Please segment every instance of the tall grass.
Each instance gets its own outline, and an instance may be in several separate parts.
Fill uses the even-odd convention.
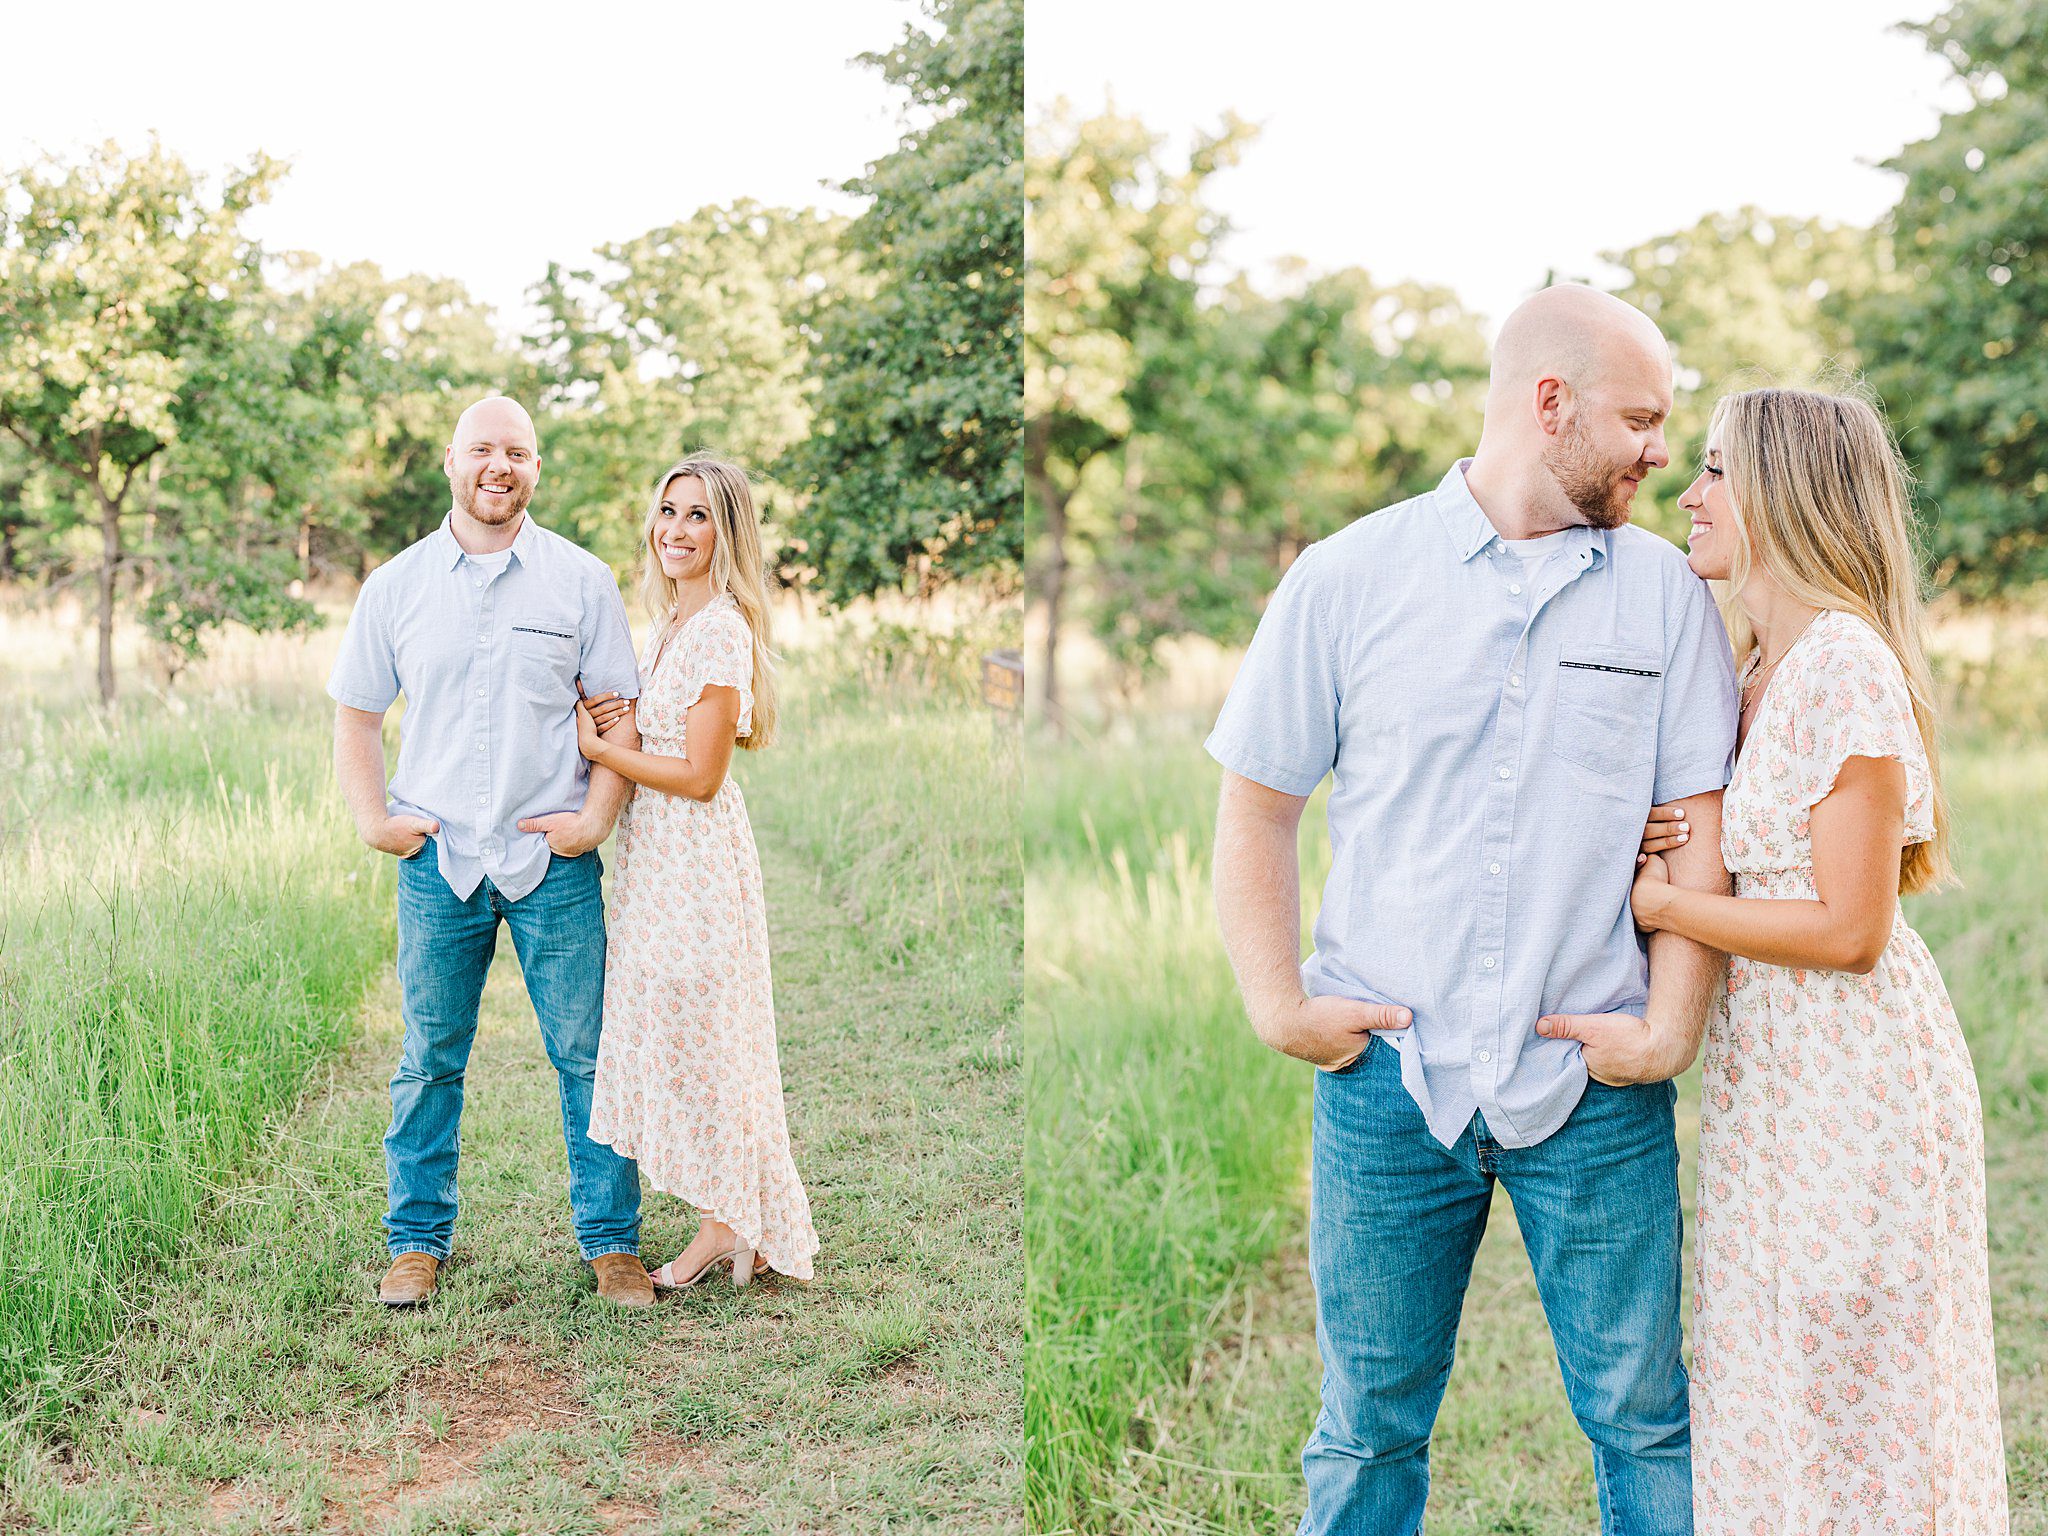
[[[1218,772],[1199,747],[1208,719],[1163,711],[1129,717],[1098,738],[1034,742],[1027,794],[1026,1501],[1032,1531],[1265,1531],[1300,1509],[1297,1455],[1315,1400],[1312,1340],[1277,1343],[1242,1391],[1207,1377],[1221,1342],[1242,1360],[1236,1329],[1245,1297],[1273,1289],[1273,1258],[1304,1232],[1311,1077],[1251,1037],[1216,934],[1208,869]],[[1967,890],[1910,904],[1909,915],[1935,950],[1970,1040],[1985,1101],[1992,1207],[1992,1268],[2017,1530],[2048,1530],[2048,1184],[2035,1155],[2048,1124],[2048,1042],[2041,1030],[2048,966],[2038,915],[2048,903],[2048,751],[2005,706],[2048,696],[2048,668],[2015,680],[2008,666],[1961,712],[1948,766]],[[1434,1520],[1453,1531],[1570,1532],[1594,1519],[1582,1443],[1570,1428],[1523,1263],[1494,1255],[1491,1284],[1517,1289],[1467,1313],[1458,1374],[1440,1424]],[[1303,824],[1304,919],[1311,919],[1328,864],[1320,807],[1313,805]],[[1681,1116],[1689,1180],[1695,1082]],[[1287,1326],[1306,1330],[1297,1297]],[[1234,1393],[1226,1414],[1208,1399]],[[1514,1242],[1509,1224],[1488,1245]]]
[[[1300,1071],[1258,1043],[1246,1025],[1213,924],[1207,864],[1215,779],[1192,721],[1184,726],[1092,746],[1040,746],[1027,794],[1027,1113],[1025,1167],[1026,1306],[1031,1342],[1026,1364],[1027,1508],[1032,1530],[1109,1529],[1106,1500],[1127,1453],[1147,1453],[1171,1435],[1171,1411],[1200,1342],[1295,1223],[1308,1132]],[[1304,877],[1319,885],[1328,857],[1304,821]]]
[[[363,987],[390,944],[388,872],[362,852],[337,804],[327,763],[330,713],[312,676],[295,706],[223,694],[173,712],[144,700],[109,715],[39,702],[62,692],[17,670],[0,696],[0,1130],[0,1405],[45,1420],[74,1396],[78,1371],[123,1323],[125,1290],[178,1251],[212,1187],[242,1159],[267,1120],[289,1105],[312,1063],[347,1037]]]

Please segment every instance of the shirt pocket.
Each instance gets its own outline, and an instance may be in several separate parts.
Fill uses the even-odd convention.
[[[1557,703],[1553,747],[1558,756],[1596,774],[1614,776],[1640,769],[1655,757],[1663,682],[1663,660],[1657,652],[1617,646],[1567,645],[1559,661]]]
[[[545,618],[513,625],[510,635],[511,681],[521,699],[541,710],[568,712],[577,700],[576,679],[579,671],[581,650],[574,624]]]

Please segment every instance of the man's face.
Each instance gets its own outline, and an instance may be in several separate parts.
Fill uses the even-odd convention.
[[[458,427],[456,439],[445,452],[444,463],[456,507],[485,526],[500,527],[517,517],[527,506],[537,485],[540,459],[531,426],[522,412],[510,408],[473,410]]]
[[[1672,402],[1669,362],[1646,350],[1630,349],[1631,355],[1601,368],[1582,392],[1575,393],[1554,438],[1544,451],[1544,464],[1586,524],[1603,530],[1627,524],[1639,482],[1670,461],[1663,430]]]

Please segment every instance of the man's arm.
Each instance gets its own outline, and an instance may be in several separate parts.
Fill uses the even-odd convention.
[[[1650,937],[1648,998],[1643,1018],[1622,1014],[1544,1016],[1536,1023],[1539,1036],[1580,1040],[1588,1072],[1595,1080],[1613,1086],[1668,1080],[1686,1071],[1697,1053],[1708,1010],[1724,979],[1726,955],[1689,940],[1667,943],[1679,935],[1659,932]],[[1726,894],[1731,886],[1719,854],[1722,790],[1678,799],[1691,833],[1685,843],[1665,853],[1673,884],[1694,890]]]
[[[1348,1066],[1365,1050],[1372,1031],[1405,1028],[1411,1020],[1408,1010],[1336,997],[1306,998],[1299,972],[1301,926],[1298,827],[1308,797],[1285,794],[1226,770],[1220,797],[1213,870],[1214,896],[1224,943],[1255,1033],[1270,1047],[1333,1071]]]
[[[1709,1008],[1725,982],[1727,958],[1723,952],[1672,933],[1656,932],[1649,939],[1649,991],[1645,1022],[1663,1047],[1663,1076],[1674,1077],[1688,1069],[1697,1054]],[[1686,889],[1724,895],[1733,889],[1720,855],[1722,791],[1688,797],[1678,802],[1692,831],[1687,843],[1664,854],[1673,884]]]
[[[361,838],[371,848],[406,859],[419,851],[427,837],[439,831],[438,822],[411,815],[393,816],[388,813],[386,773],[382,738],[383,714],[338,704],[336,708],[334,755],[335,775]]]

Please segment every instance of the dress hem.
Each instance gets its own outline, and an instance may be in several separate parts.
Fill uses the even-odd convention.
[[[686,1203],[701,1214],[708,1212],[710,1217],[729,1227],[760,1256],[767,1258],[773,1271],[788,1278],[808,1283],[814,1276],[811,1260],[822,1247],[813,1230],[807,1249],[800,1240],[787,1268],[767,1250],[765,1229],[750,1237],[745,1221],[721,1209],[716,1202],[700,1200],[681,1189],[662,1182],[662,1177],[634,1149],[632,1143],[624,1137],[613,1141],[592,1131],[587,1133],[590,1140],[609,1147],[621,1156],[634,1161],[654,1189]]]

